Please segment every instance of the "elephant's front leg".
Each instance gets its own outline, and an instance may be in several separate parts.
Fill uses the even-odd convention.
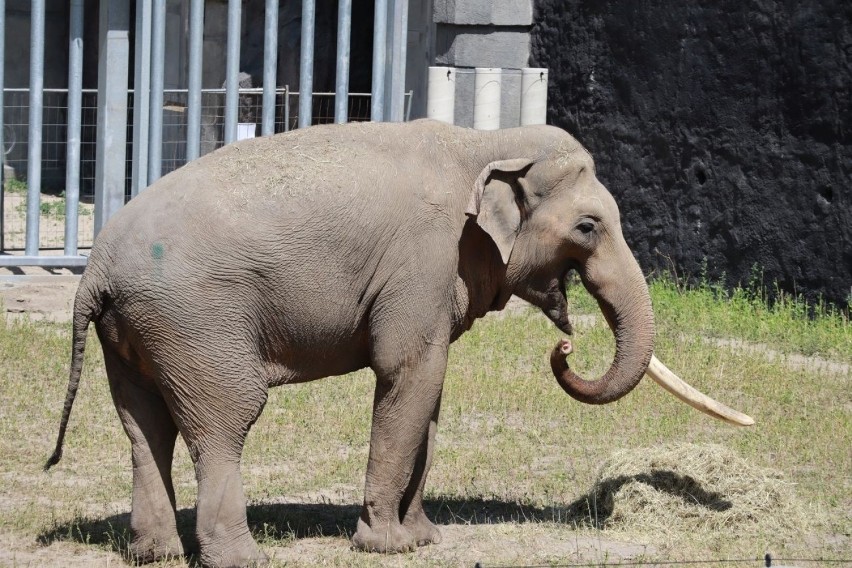
[[[378,378],[374,402],[370,452],[367,469],[364,505],[352,543],[359,549],[381,552],[402,552],[414,550],[419,542],[435,541],[436,530],[422,513],[422,489],[431,456],[429,441],[433,436],[447,360],[448,345],[427,343],[420,354],[406,357],[392,370],[375,370]]]
[[[415,466],[414,472],[400,506],[400,514],[403,526],[409,530],[414,536],[418,546],[440,543],[442,539],[440,531],[427,516],[423,508],[423,491],[428,473],[431,467],[440,405],[440,398],[429,424],[427,439],[421,447]]]

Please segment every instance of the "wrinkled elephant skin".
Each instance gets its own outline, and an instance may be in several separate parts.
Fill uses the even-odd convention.
[[[240,566],[266,561],[248,529],[239,463],[244,439],[265,406],[269,387],[318,379],[371,366],[377,378],[363,508],[352,543],[369,551],[405,551],[440,540],[440,532],[422,511],[422,492],[431,461],[449,345],[482,316],[503,307],[513,293],[535,305],[562,330],[570,334],[564,287],[567,273],[573,268],[599,304],[616,337],[616,355],[602,380],[586,381],[566,371],[561,384],[572,396],[589,403],[605,403],[627,394],[643,376],[653,352],[654,325],[648,291],[640,269],[623,238],[616,202],[596,178],[592,157],[574,138],[558,128],[539,126],[480,133],[425,120],[407,124],[359,124],[324,126],[230,144],[158,180],[111,219],[96,240],[76,298],[71,376],[56,452],[47,465],[56,464],[79,377],[87,328],[93,320],[103,348],[112,397],[133,448],[132,553],[145,561],[183,552],[175,525],[175,501],[170,469],[177,433],[188,445],[198,481],[197,532],[204,566]]]

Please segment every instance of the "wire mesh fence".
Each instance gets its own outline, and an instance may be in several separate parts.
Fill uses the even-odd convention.
[[[43,104],[41,199],[39,229],[39,248],[43,250],[60,249],[64,244],[68,93],[67,89],[44,89]],[[24,250],[26,231],[29,89],[4,89],[4,162],[6,183],[2,189],[2,230],[0,234],[0,252]],[[84,90],[82,96],[82,117],[80,163],[80,202],[78,210],[78,248],[89,248],[93,242],[97,119],[97,90]],[[188,91],[184,89],[164,90],[162,149],[162,176],[186,164]],[[224,145],[225,89],[207,89],[202,91],[200,151],[202,155]],[[274,133],[296,129],[298,122],[298,93],[283,87],[275,91]],[[246,128],[252,135],[259,136],[262,111],[262,89],[240,89],[238,119],[240,123],[255,126]],[[334,123],[335,93],[313,93],[312,124]],[[367,93],[351,93],[348,102],[348,115],[351,122],[370,120],[371,95]],[[125,179],[125,195],[129,199],[132,173],[133,109],[133,91],[128,93],[128,116]],[[406,93],[406,109],[410,109],[411,93]]]

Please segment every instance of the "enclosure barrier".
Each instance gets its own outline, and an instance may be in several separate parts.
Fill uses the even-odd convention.
[[[97,155],[94,184],[94,234],[116,210],[167,171],[168,124],[168,90],[164,88],[166,0],[135,0],[135,92],[128,97],[128,83],[131,0],[113,0],[99,3],[98,89],[95,143],[79,133],[79,118],[84,109],[81,75],[83,47],[84,0],[69,0],[69,57],[68,122],[63,124],[66,171],[64,236],[61,256],[40,256],[42,197],[43,97],[51,91],[44,88],[45,0],[31,0],[31,21],[27,130],[27,176],[24,255],[2,255],[11,248],[6,245],[5,214],[0,214],[0,266],[81,266],[87,259],[78,254],[79,232],[76,222],[82,167],[86,144],[94,144]],[[404,0],[375,0],[375,27],[373,31],[373,90],[366,98],[372,120],[406,120],[412,98],[404,90],[408,2]],[[301,89],[286,95],[285,129],[290,129],[289,95],[299,97],[298,126],[316,123],[314,97],[336,99],[331,121],[363,120],[361,108],[353,113],[353,100],[363,99],[366,94],[348,92],[352,0],[338,2],[338,27],[335,93],[312,93],[315,0],[302,0],[302,48],[300,64]],[[188,87],[181,111],[184,115],[184,159],[194,159],[205,152],[201,78],[205,0],[190,0]],[[240,100],[246,93],[238,87],[242,0],[228,0],[223,141],[228,142],[238,139]],[[262,112],[253,123],[260,124],[262,136],[277,131],[280,90],[276,86],[279,0],[265,0]],[[8,132],[4,118],[3,45],[0,41],[0,150],[0,212],[5,213],[5,172]],[[0,38],[6,35],[6,0],[0,0]],[[129,192],[126,177],[128,150],[131,154]]]
[[[5,203],[0,202],[0,210],[5,211],[5,223],[0,223],[0,235],[4,236],[3,250],[16,255],[0,255],[0,266],[20,266],[26,264],[58,267],[57,258],[66,266],[83,266],[86,258],[67,262],[55,255],[72,246],[84,249],[92,245],[94,232],[93,203],[95,190],[97,107],[97,90],[81,89],[79,148],[75,158],[66,150],[73,127],[65,119],[72,93],[67,89],[44,89],[42,153],[41,169],[49,175],[43,178],[39,250],[49,254],[34,260],[24,254],[26,213],[22,208],[25,204],[27,187],[23,181],[11,180]],[[190,159],[186,131],[189,127],[189,91],[185,89],[165,89],[164,94],[164,110],[161,170],[164,175],[180,167]],[[6,163],[11,171],[25,172],[28,164],[28,89],[5,89],[5,133]],[[199,96],[200,153],[204,154],[224,145],[225,89],[203,89]],[[298,92],[285,87],[273,91],[272,132],[277,133],[292,130],[298,126]],[[262,132],[263,88],[238,90],[239,97],[242,126],[254,137]],[[313,124],[326,124],[336,121],[337,100],[334,92],[313,93]],[[348,93],[345,108],[349,121],[370,121],[371,94]],[[122,182],[124,195],[130,198],[135,182],[133,176],[136,151],[133,124],[128,124],[127,151]],[[80,198],[77,204],[61,203],[60,190],[77,185]],[[127,115],[136,115],[136,92],[130,90],[127,94]],[[413,92],[405,95],[405,118],[409,116]],[[68,177],[70,171],[76,172],[76,182]],[[79,226],[73,226],[79,217]]]
[[[5,151],[6,147],[5,143],[4,106],[2,102],[4,87],[5,40],[0,42],[0,252],[4,249],[4,233],[2,229],[4,208],[5,164]],[[5,0],[0,0],[0,29],[5,35]]]
[[[27,212],[26,235],[26,255],[34,255],[38,254],[38,245],[41,177],[41,142],[44,53],[45,0],[33,0],[31,6],[30,71],[30,79],[29,86],[32,104],[29,109],[29,139],[35,142],[28,146],[28,156],[27,179],[31,182],[28,187],[26,207]]]

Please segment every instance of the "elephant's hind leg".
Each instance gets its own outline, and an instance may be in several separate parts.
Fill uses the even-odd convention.
[[[133,470],[133,486],[131,516],[132,541],[130,545],[130,553],[134,562],[149,562],[166,558],[183,556],[184,550],[176,529],[175,508],[175,498],[171,475],[173,453],[178,430],[163,399],[158,392],[144,388],[145,381],[140,374],[108,349],[104,349],[106,367],[112,396],[123,426],[131,442]]]
[[[203,369],[183,370],[183,379],[173,381],[182,385],[193,384],[194,396],[181,399],[176,416],[195,466],[198,488],[196,532],[200,547],[202,565],[209,567],[228,567],[266,565],[268,559],[255,542],[247,523],[246,502],[240,470],[240,463],[243,445],[250,428],[259,416],[266,402],[267,392],[266,382],[260,380],[261,372],[253,372],[247,357],[239,357],[245,367],[239,370],[225,369],[226,362],[215,372]]]

